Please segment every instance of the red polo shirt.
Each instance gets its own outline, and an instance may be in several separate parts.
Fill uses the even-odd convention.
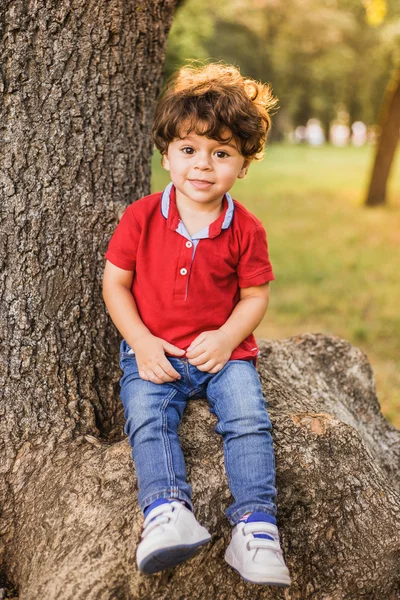
[[[170,184],[163,193],[156,193],[145,197],[131,204],[126,210],[110,241],[105,257],[117,267],[134,272],[132,291],[141,319],[152,333],[185,350],[201,332],[217,329],[226,322],[239,300],[240,288],[261,285],[275,278],[269,259],[266,234],[261,222],[245,208],[227,194],[224,199],[223,211],[217,220],[194,236],[188,234],[177,210],[174,187]],[[250,359],[258,356],[258,349],[253,333],[232,352],[231,359]]]

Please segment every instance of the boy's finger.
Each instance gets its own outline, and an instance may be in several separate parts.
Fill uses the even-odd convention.
[[[212,368],[211,368],[209,372],[213,374],[217,373],[218,372],[222,369],[224,365],[220,363],[219,363]]]
[[[215,364],[213,360],[208,360],[208,361],[196,367],[201,371],[206,372],[211,372],[211,369],[213,369],[214,365]]]
[[[164,383],[169,382],[175,379],[176,378],[166,372],[166,370],[162,364],[159,365],[156,365],[153,369],[153,371],[158,378]]]
[[[189,363],[193,365],[198,367],[198,366],[208,362],[209,358],[208,357],[207,352],[204,351],[199,355],[195,357],[191,358],[189,358]]]
[[[200,345],[196,347],[196,348],[186,352],[186,357],[189,359],[193,359],[197,358],[206,352],[206,348],[205,346],[200,344]]]
[[[177,379],[181,379],[181,377],[179,373],[173,368],[171,364],[166,357],[161,363],[160,365],[163,370],[169,377],[168,381],[172,381]]]
[[[163,341],[163,349],[169,353],[177,356],[181,356],[186,352],[182,349],[177,347],[172,344],[168,343],[170,342]]]
[[[163,383],[154,373],[154,372],[149,370],[145,371],[139,370],[139,375],[143,380],[158,384]]]
[[[186,352],[186,356],[189,358],[193,358],[198,356],[203,353],[207,350],[207,344],[205,339],[204,341],[200,342],[194,347],[190,348],[190,346]]]
[[[192,341],[187,350],[188,351],[186,352],[191,351],[195,348],[205,340],[205,336],[204,334],[200,334],[199,336]]]
[[[158,384],[166,383],[161,379],[153,372],[150,376],[150,379],[149,379],[151,382],[160,385]]]

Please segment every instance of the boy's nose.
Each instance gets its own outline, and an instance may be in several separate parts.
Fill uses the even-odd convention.
[[[211,161],[209,156],[204,154],[201,155],[198,155],[196,163],[196,168],[202,169],[202,170],[211,168]]]

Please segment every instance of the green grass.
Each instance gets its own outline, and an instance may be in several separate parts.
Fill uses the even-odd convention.
[[[372,147],[356,148],[310,147],[271,143],[263,161],[252,165],[245,180],[238,181],[231,194],[262,220],[267,230],[271,257],[277,279],[271,286],[271,301],[267,314],[256,332],[256,336],[280,339],[303,332],[320,332],[343,337],[366,352],[374,370],[382,411],[393,424],[400,428],[400,286],[399,275],[400,241],[400,152],[397,157],[389,184],[389,202],[386,208],[366,209],[363,204],[373,153]],[[153,190],[162,189],[169,180],[156,153],[153,165]]]

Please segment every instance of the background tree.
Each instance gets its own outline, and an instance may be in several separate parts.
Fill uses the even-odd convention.
[[[390,38],[394,39],[396,46],[396,65],[386,87],[378,121],[379,125],[378,138],[370,182],[365,202],[367,206],[376,206],[385,204],[387,184],[398,143],[400,131],[400,23],[396,30],[392,26],[386,27]],[[370,0],[370,2],[365,2],[367,10],[367,16],[371,25],[379,25],[386,16],[386,2],[382,0]]]

